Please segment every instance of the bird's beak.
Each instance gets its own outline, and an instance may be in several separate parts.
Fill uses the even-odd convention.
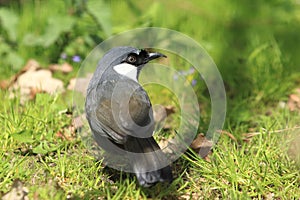
[[[148,56],[145,61],[148,62],[157,58],[164,57],[166,58],[167,56],[163,54],[156,52],[151,53],[153,52],[149,53],[148,52]]]

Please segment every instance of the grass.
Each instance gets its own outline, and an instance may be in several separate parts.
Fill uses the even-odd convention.
[[[72,117],[72,91],[67,91],[61,94],[38,94],[34,100],[21,102],[19,95],[12,99],[8,90],[0,90],[1,105],[0,110],[0,126],[2,130],[0,137],[0,196],[10,191],[14,182],[19,179],[29,191],[28,195],[30,199],[159,199],[300,199],[300,189],[299,126],[300,116],[298,111],[290,111],[287,106],[278,106],[288,101],[288,96],[293,93],[295,88],[299,88],[300,64],[299,53],[299,5],[289,1],[280,1],[274,0],[269,2],[253,1],[251,9],[247,3],[214,0],[209,2],[190,1],[185,3],[176,0],[171,6],[168,1],[136,3],[132,2],[110,2],[113,29],[114,33],[130,28],[150,26],[159,26],[171,28],[187,34],[202,44],[215,61],[222,75],[226,89],[227,99],[227,108],[226,119],[223,130],[232,134],[235,140],[225,134],[221,135],[211,154],[204,160],[190,150],[172,164],[175,179],[170,186],[159,184],[150,189],[140,188],[134,176],[104,167],[101,160],[97,160],[91,155],[79,136],[75,134],[71,126]],[[35,57],[46,65],[54,61],[60,62],[59,55],[68,33],[64,33],[44,54],[41,46],[28,48],[21,40],[31,26],[36,34],[43,32],[45,24],[49,16],[71,5],[52,1],[48,4],[43,4],[39,1],[33,1],[20,8],[20,24],[17,45],[22,50],[17,50],[15,43],[8,42],[12,49],[24,59]],[[194,88],[197,92],[202,114],[199,131],[205,133],[210,120],[210,98],[204,83],[199,80]],[[172,99],[172,92],[158,87],[147,86],[151,100],[169,105],[178,106],[178,99]],[[93,30],[92,20],[82,21],[77,17],[78,26],[69,38],[75,39],[72,43],[76,44],[82,30]],[[71,76],[75,76],[78,65],[71,75],[54,74],[57,78],[62,79],[66,85]],[[8,77],[17,71],[8,67],[2,69],[1,77]],[[38,27],[31,21],[32,17],[47,9],[47,13],[37,21]],[[177,62],[169,63],[179,70],[189,70],[189,66]],[[178,120],[176,113],[169,123],[175,127]],[[79,54],[67,44],[71,51],[70,55]],[[1,30],[0,39],[6,38],[6,33]],[[34,10],[30,9],[35,3],[39,4]],[[198,78],[191,75],[188,79]]]
[[[174,199],[179,198],[206,199],[217,198],[240,199],[255,198],[259,199],[272,197],[277,198],[291,199],[300,197],[299,186],[300,188],[299,164],[288,155],[289,145],[295,134],[299,134],[299,130],[288,130],[277,133],[271,132],[298,125],[299,115],[291,112],[286,109],[273,108],[272,117],[261,114],[255,115],[257,127],[261,129],[260,133],[252,138],[247,142],[241,140],[235,141],[225,135],[221,136],[211,155],[205,160],[190,152],[184,155],[173,164],[175,180],[169,187],[160,184],[150,189],[144,189],[139,187],[134,177],[112,170],[104,169],[100,162],[88,153],[87,149],[78,137],[74,136],[68,140],[60,138],[56,133],[62,130],[70,124],[70,117],[63,111],[68,108],[68,102],[64,101],[62,95],[51,96],[47,94],[38,94],[37,98],[20,106],[19,99],[9,100],[7,91],[0,91],[4,101],[1,110],[1,125],[3,129],[1,136],[1,145],[3,149],[1,153],[0,175],[1,179],[0,186],[2,192],[8,192],[14,180],[18,179],[22,181],[29,190],[29,198],[50,199],[60,199],[70,197],[74,199],[95,199],[99,197],[110,199],[141,199],[150,197],[156,199]],[[31,138],[24,141],[13,135],[23,130],[30,131]],[[242,125],[237,125],[231,130],[235,136],[249,131]],[[43,148],[42,153],[34,153],[34,149],[43,142],[52,148]],[[265,111],[271,108],[266,107]],[[46,105],[48,109],[43,109]]]

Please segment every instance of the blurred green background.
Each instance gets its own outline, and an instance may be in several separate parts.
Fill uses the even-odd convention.
[[[191,37],[201,44],[212,57],[221,72],[226,88],[228,98],[236,101],[228,101],[228,105],[231,112],[227,113],[229,122],[241,123],[252,115],[251,108],[263,105],[285,100],[299,80],[300,68],[300,36],[300,2],[296,0],[272,0],[234,1],[220,0],[200,1],[196,0],[184,1],[175,0],[171,1],[137,1],[71,0],[60,1],[56,0],[0,0],[0,19],[0,79],[6,78],[18,72],[29,58],[37,59],[43,66],[53,63],[61,63],[67,61],[74,65],[77,70],[81,62],[95,46],[112,35],[128,30],[140,27],[163,27],[179,31]]]
[[[0,75],[3,78],[15,73],[23,66],[28,59],[32,58],[36,59],[44,65],[51,63],[58,63],[64,60],[79,62],[77,55],[82,59],[98,44],[113,34],[139,27],[155,26],[168,28],[179,31],[193,38],[205,48],[217,64],[227,85],[230,89],[230,96],[239,93],[246,95],[268,88],[262,98],[276,98],[276,91],[284,92],[287,88],[281,88],[276,83],[291,80],[294,73],[299,73],[300,58],[298,54],[300,47],[300,15],[299,2],[295,0],[241,1],[236,0],[232,1],[221,0],[201,1],[165,1],[115,1],[93,0],[67,0],[63,1],[51,0],[46,1],[38,0],[0,0],[0,19]]]

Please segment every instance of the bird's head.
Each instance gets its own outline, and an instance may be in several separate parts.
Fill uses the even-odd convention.
[[[137,81],[140,71],[145,64],[152,60],[162,57],[166,57],[165,55],[157,52],[150,52],[143,49],[138,49],[131,47],[118,47],[111,49],[108,53],[108,54],[115,55],[113,61],[111,64],[112,68],[113,66],[114,71],[123,76],[125,76],[136,81]]]
[[[125,54],[123,59],[122,62],[123,63],[125,63],[136,66],[136,67],[140,67],[144,65],[150,61],[155,59],[158,58],[162,57],[166,57],[165,55],[157,52],[149,52],[143,49],[137,49],[133,51],[132,51],[127,54]]]

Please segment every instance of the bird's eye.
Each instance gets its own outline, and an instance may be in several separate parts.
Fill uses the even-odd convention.
[[[135,63],[136,61],[136,57],[134,55],[130,55],[127,59],[128,62],[131,63]]]

